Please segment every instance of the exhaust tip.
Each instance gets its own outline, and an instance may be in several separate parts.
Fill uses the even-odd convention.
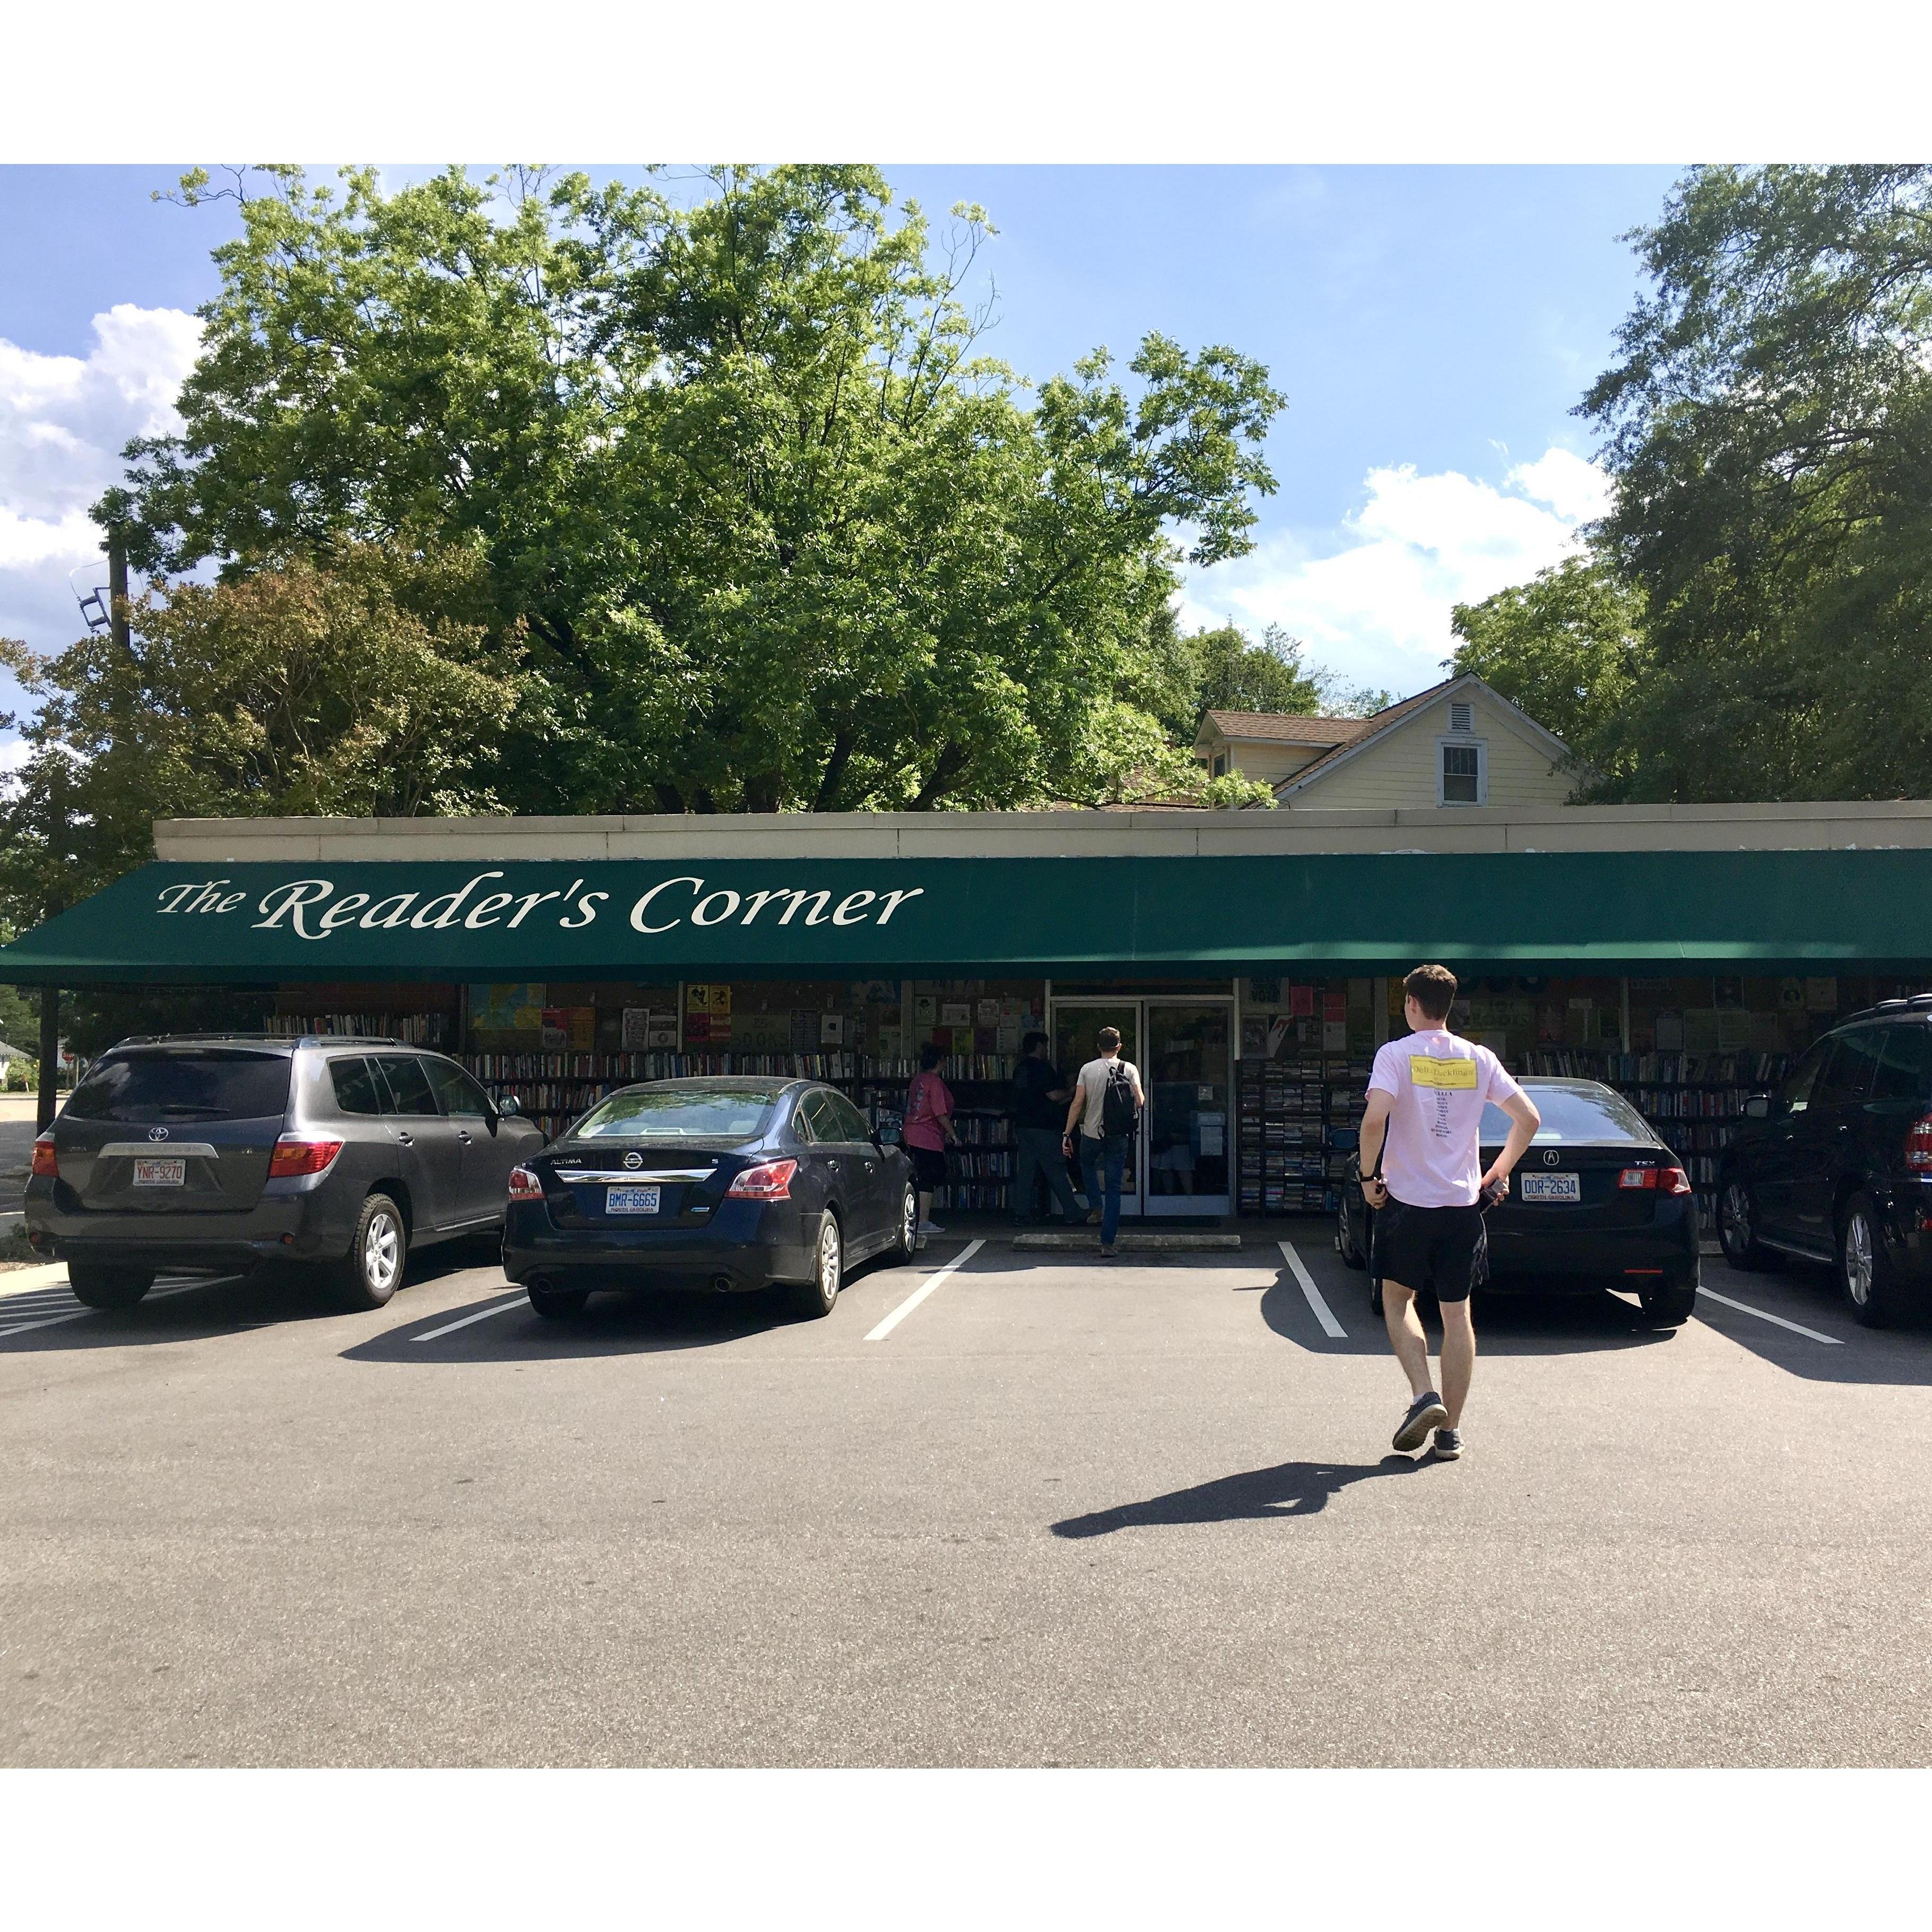
[[[726,1294],[733,1292],[734,1283],[730,1277],[723,1274],[718,1274],[713,1277],[712,1286],[715,1293]]]

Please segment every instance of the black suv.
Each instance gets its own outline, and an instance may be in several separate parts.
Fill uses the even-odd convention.
[[[1785,1254],[1833,1263],[1851,1312],[1862,1323],[1879,1326],[1924,1296],[1932,1279],[1932,995],[1881,1003],[1814,1042],[1776,1094],[1752,1096],[1745,1103],[1745,1120],[1722,1158],[1718,1177],[1719,1234],[1727,1258],[1740,1268],[1767,1268]]]
[[[223,1036],[130,1039],[94,1060],[50,1129],[35,1142],[24,1216],[34,1249],[65,1261],[76,1297],[94,1308],[131,1307],[162,1270],[229,1273],[288,1262],[321,1264],[356,1306],[381,1306],[397,1288],[409,1248],[502,1225],[509,1171],[544,1145],[544,1136],[510,1099],[494,1105],[479,1084],[452,1060],[387,1039]]]

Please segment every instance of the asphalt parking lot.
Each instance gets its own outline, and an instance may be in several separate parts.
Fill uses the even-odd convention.
[[[344,1315],[296,1287],[164,1282],[130,1316],[88,1312],[38,1274],[0,1280],[0,1759],[10,1764],[1666,1765],[1922,1763],[1931,1758],[1932,1325],[1874,1334],[1839,1314],[1822,1273],[1742,1276],[1708,1260],[1700,1317],[1677,1331],[1648,1330],[1622,1300],[1486,1306],[1466,1458],[1440,1465],[1388,1451],[1405,1395],[1358,1276],[1341,1268],[1320,1222],[1288,1222],[1295,1260],[1252,1234],[1241,1252],[1100,1261],[936,1240],[914,1268],[861,1274],[827,1321],[804,1323],[735,1299],[598,1304],[575,1325],[538,1322],[482,1252],[425,1258],[388,1309]]]

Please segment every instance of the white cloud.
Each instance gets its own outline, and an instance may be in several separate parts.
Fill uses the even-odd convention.
[[[1449,614],[1454,603],[1479,600],[1559,560],[1576,546],[1578,527],[1607,506],[1608,478],[1592,463],[1554,446],[1535,460],[1509,470],[1500,487],[1451,471],[1424,476],[1412,466],[1371,469],[1365,480],[1366,500],[1328,533],[1285,535],[1264,540],[1248,557],[1192,574],[1184,590],[1184,618],[1191,625],[1234,621],[1254,632],[1275,622],[1305,640],[1310,658],[1354,682],[1408,692],[1435,681],[1454,646]]]

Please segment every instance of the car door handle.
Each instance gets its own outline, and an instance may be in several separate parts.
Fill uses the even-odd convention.
[[[396,1136],[398,1141],[404,1145],[412,1145],[413,1142],[413,1136],[406,1131],[398,1130]]]
[[[458,1138],[460,1144],[466,1146],[472,1144],[472,1136],[468,1131],[459,1130]]]

